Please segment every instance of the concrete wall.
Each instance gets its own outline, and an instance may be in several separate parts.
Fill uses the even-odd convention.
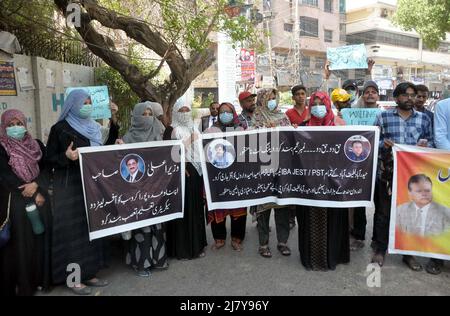
[[[35,138],[41,139],[45,144],[51,127],[54,124],[59,116],[63,102],[60,102],[67,87],[88,86],[94,85],[94,68],[83,66],[52,61],[47,60],[39,57],[33,57],[22,55],[15,55],[12,57],[5,55],[0,55],[0,59],[12,61],[14,62],[16,76],[17,96],[0,96],[0,114],[9,109],[19,109],[27,116],[28,124],[28,128]],[[28,68],[28,81],[33,83],[34,89],[23,91],[20,86],[17,70],[19,68]],[[47,69],[54,73],[54,79],[47,83]],[[55,87],[50,87],[53,81]]]

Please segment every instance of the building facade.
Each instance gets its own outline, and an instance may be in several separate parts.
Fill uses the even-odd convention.
[[[372,78],[380,85],[382,98],[387,99],[391,98],[393,89],[397,83],[404,81],[410,81],[417,84],[424,84],[428,86],[434,98],[440,97],[441,93],[450,87],[450,39],[448,35],[446,41],[442,41],[438,49],[433,51],[426,47],[417,33],[404,31],[390,21],[395,11],[397,1],[393,0],[378,1],[370,0],[348,0],[346,13],[346,37],[348,44],[365,44],[369,58],[373,58],[376,63],[372,72]]]

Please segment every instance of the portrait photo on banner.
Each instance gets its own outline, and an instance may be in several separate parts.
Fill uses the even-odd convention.
[[[224,139],[216,139],[210,143],[207,147],[207,153],[208,161],[214,166],[219,169],[224,169],[230,167],[234,163],[236,156],[235,149],[233,145],[228,141]]]
[[[135,183],[140,181],[146,172],[145,168],[145,164],[143,158],[136,154],[127,154],[122,160],[120,165],[121,175],[124,180],[131,183]]]
[[[368,139],[361,135],[354,135],[347,140],[344,146],[345,148],[345,154],[347,158],[353,162],[361,162],[367,159],[371,152],[371,145]]]
[[[393,253],[409,254],[442,259],[450,259],[450,161],[450,153],[442,150],[424,148],[412,146],[396,145],[394,152],[394,163],[393,200],[391,217],[389,250]]]

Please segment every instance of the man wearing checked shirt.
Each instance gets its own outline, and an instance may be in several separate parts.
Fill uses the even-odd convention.
[[[414,103],[417,92],[415,85],[409,82],[406,82],[398,84],[393,93],[394,98],[397,104],[396,109],[381,112],[377,117],[376,124],[380,129],[380,142],[377,179],[375,190],[375,206],[374,225],[372,243],[374,254],[371,261],[382,266],[388,245],[392,187],[393,167],[392,147],[394,143],[401,144],[433,147],[433,133],[431,120],[428,116],[418,111],[414,110]],[[413,256],[403,256],[403,260],[412,270],[417,271],[422,270],[422,266],[417,262]]]

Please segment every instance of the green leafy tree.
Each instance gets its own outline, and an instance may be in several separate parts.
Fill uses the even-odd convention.
[[[434,49],[438,47],[441,40],[444,40],[446,36],[446,32],[450,32],[450,0],[399,0],[397,6],[397,10],[393,18],[394,23],[409,31],[414,30],[421,35],[426,46]]]
[[[189,87],[192,81],[209,67],[214,60],[214,49],[211,40],[215,32],[226,32],[234,42],[251,41],[257,42],[259,37],[253,24],[244,16],[228,16],[226,9],[228,5],[228,0],[153,0],[149,1],[139,0],[114,1],[109,0],[80,0],[81,10],[81,25],[75,28],[91,51],[119,73],[139,98],[158,102],[163,105],[166,117],[170,119],[173,104]],[[109,30],[119,32],[130,42],[142,48],[141,56],[158,56],[155,68],[146,69],[135,63],[119,52]],[[67,11],[70,0],[53,0],[57,7],[64,15],[71,14]],[[168,73],[163,80],[160,76],[163,69],[168,69]],[[242,5],[242,0],[236,2]]]

